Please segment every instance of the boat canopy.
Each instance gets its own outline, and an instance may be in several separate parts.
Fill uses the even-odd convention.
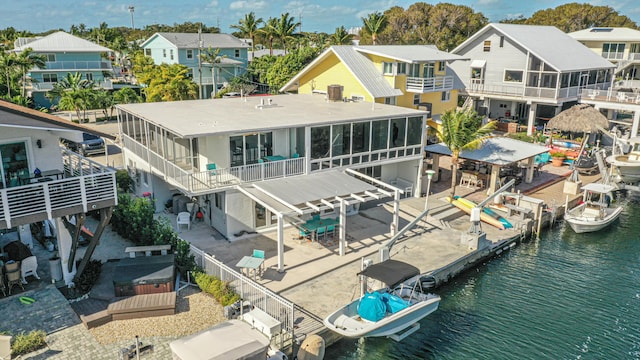
[[[392,286],[412,277],[420,274],[420,270],[416,267],[404,262],[389,259],[383,262],[369,266],[357,275],[362,275],[381,281],[390,286]]]

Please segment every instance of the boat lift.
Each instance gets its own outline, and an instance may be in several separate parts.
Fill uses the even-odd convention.
[[[480,235],[483,233],[481,226],[481,216],[482,208],[496,197],[510,188],[515,184],[515,179],[511,179],[500,188],[493,193],[484,200],[476,205],[471,211],[470,220],[471,222],[471,226],[468,232],[469,234]]]

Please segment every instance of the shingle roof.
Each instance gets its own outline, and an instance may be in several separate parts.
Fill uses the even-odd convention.
[[[156,35],[161,36],[173,44],[178,48],[199,48],[199,39],[202,39],[202,48],[250,48],[250,46],[234,36],[229,34],[209,33],[203,33],[199,35],[198,33],[182,33],[161,32],[157,33],[142,44],[141,47],[144,47],[148,41]]]
[[[568,35],[577,40],[582,41],[629,41],[640,42],[640,31],[629,28],[621,28],[617,27],[611,28],[597,27],[595,28],[591,28],[569,33]]]
[[[514,41],[558,71],[564,72],[606,68],[612,68],[616,66],[614,65],[557,28],[552,26],[544,26],[512,24],[490,23],[453,50],[452,52],[456,53],[467,45],[479,37],[491,28],[495,29]]]
[[[44,52],[111,52],[112,50],[89,41],[75,36],[62,31],[58,31],[49,35],[30,42],[26,42],[21,46],[14,49],[16,51],[21,51],[30,48],[39,53]]]

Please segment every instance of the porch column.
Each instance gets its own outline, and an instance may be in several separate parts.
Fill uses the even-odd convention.
[[[440,172],[439,169],[439,165],[440,155],[438,154],[432,154],[433,159],[432,162],[432,170],[436,171],[435,172],[432,181],[435,182],[439,181],[439,176]]]
[[[527,170],[525,179],[525,183],[531,183],[533,179],[534,169],[534,157],[530,157],[527,162]]]
[[[632,125],[630,137],[634,137],[637,136],[638,132],[639,125],[640,121],[640,110],[635,110],[637,111],[634,111],[633,123]]]
[[[489,186],[487,191],[487,195],[492,195],[497,189],[497,183],[498,183],[501,166],[496,165],[492,165],[491,169],[492,168],[489,182]]]
[[[75,259],[69,259],[73,242],[72,239],[73,235],[69,232],[61,218],[55,218],[55,222],[58,245],[58,253],[61,260],[63,280],[67,286],[71,286],[73,283],[73,279],[76,273]],[[71,272],[68,267],[70,262],[74,265]]]
[[[284,219],[282,213],[277,213],[277,226],[278,248],[278,267],[277,271],[281,273],[284,272],[284,227],[283,229],[284,223]]]
[[[346,212],[347,204],[345,200],[340,200],[339,217],[339,255],[344,256],[346,252],[346,222],[347,224]]]
[[[396,189],[395,191],[394,189],[394,209],[392,223],[392,228],[391,235],[394,236],[398,233],[399,229],[398,230],[399,222],[399,209],[400,195],[400,191]]]
[[[533,128],[535,124],[535,116],[537,107],[537,103],[531,103],[530,105],[528,121],[527,126],[527,135],[532,137],[533,133]]]

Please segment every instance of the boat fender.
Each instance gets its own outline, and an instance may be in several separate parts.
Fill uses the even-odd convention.
[[[33,304],[36,300],[32,298],[25,296],[23,296],[19,298],[19,301],[23,304],[28,305]]]
[[[432,276],[425,276],[420,279],[422,288],[425,289],[431,289],[435,287],[436,285],[436,279]]]

